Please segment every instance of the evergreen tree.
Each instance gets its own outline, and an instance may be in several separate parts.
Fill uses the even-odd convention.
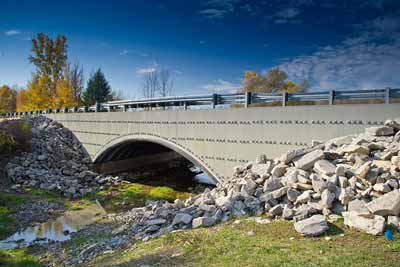
[[[112,98],[111,89],[101,69],[98,69],[95,73],[91,75],[90,79],[88,80],[87,87],[83,93],[83,101],[85,105],[92,105],[96,103],[102,103],[107,101],[111,99]]]

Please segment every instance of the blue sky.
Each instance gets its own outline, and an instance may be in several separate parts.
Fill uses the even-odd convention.
[[[236,91],[245,70],[262,72],[277,66],[287,71],[293,80],[308,79],[312,84],[311,90],[318,90],[393,87],[400,87],[400,0],[355,0],[351,1],[281,0],[249,1],[245,0],[165,1],[104,1],[98,0],[40,1],[2,0],[0,8],[0,84],[25,86],[33,70],[27,59],[31,45],[30,38],[40,31],[54,37],[58,34],[67,35],[69,62],[83,64],[87,78],[94,69],[101,67],[113,88],[121,90],[129,97],[139,97],[144,73],[162,68],[169,69],[173,75],[176,95]]]

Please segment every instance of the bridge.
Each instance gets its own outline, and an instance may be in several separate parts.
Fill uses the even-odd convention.
[[[340,136],[362,132],[367,127],[382,125],[386,119],[400,117],[400,89],[316,92],[296,94],[235,94],[161,98],[144,100],[116,101],[88,107],[4,114],[8,116],[24,115],[29,116],[42,114],[61,123],[72,131],[80,141],[95,164],[105,169],[112,167],[121,170],[153,161],[161,162],[181,156],[195,164],[217,182],[230,177],[233,167],[254,160],[257,155],[264,154],[269,158],[273,158],[291,149],[309,146],[313,140],[322,141]]]

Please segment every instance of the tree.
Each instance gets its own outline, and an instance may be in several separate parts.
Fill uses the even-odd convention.
[[[72,87],[73,91],[73,95],[78,104],[81,102],[82,94],[84,87],[84,80],[83,67],[77,63],[71,66],[71,64],[67,64],[64,71],[64,75],[65,77],[69,82]]]
[[[67,47],[66,43],[67,39],[64,35],[58,35],[53,41],[50,37],[43,33],[39,33],[36,37],[32,39],[32,45],[31,54],[29,57],[29,61],[34,64],[36,68],[36,72],[35,76],[41,77],[46,75],[46,82],[49,82],[46,86],[49,95],[54,96],[56,92],[56,86],[58,82],[64,78],[63,74],[63,70],[67,63]]]
[[[5,86],[0,87],[0,113],[10,112],[14,112],[16,109],[16,91],[12,89],[8,86],[4,85]]]
[[[169,70],[165,69],[162,69],[159,73],[159,93],[161,97],[163,97],[170,96],[172,93],[173,85],[173,81],[170,74]]]
[[[246,72],[242,81],[243,87],[243,91],[247,92],[264,93],[268,93],[287,92],[291,93],[300,92],[307,90],[309,86],[307,81],[304,80],[297,84],[292,81],[288,80],[288,76],[286,72],[278,68],[274,68],[264,74],[260,75],[253,71]]]
[[[46,75],[40,76],[34,76],[32,80],[28,84],[27,94],[25,95],[29,98],[27,105],[27,111],[32,110],[44,110],[50,108],[55,109],[55,101],[56,95],[54,91],[54,95],[48,87],[51,86],[50,77]]]
[[[142,94],[144,98],[153,98],[157,95],[164,97],[172,95],[173,86],[174,84],[169,70],[163,69],[159,71],[148,72],[144,77],[142,90]]]
[[[28,91],[24,89],[20,89],[17,93],[16,100],[16,111],[18,112],[22,112],[29,111],[30,107],[29,100],[29,93]]]
[[[103,73],[100,68],[92,75],[88,81],[86,90],[82,93],[84,105],[92,105],[96,103],[102,103],[108,101],[113,98],[112,97],[111,92],[111,88],[108,83]]]
[[[145,73],[143,84],[142,93],[144,98],[154,98],[156,93],[159,89],[159,79],[158,75],[156,71],[154,71],[146,74]]]
[[[76,98],[74,89],[71,84],[70,81],[66,80],[62,80],[58,82],[56,89],[56,95],[55,104],[56,108],[58,108],[73,107],[78,105],[78,102]]]

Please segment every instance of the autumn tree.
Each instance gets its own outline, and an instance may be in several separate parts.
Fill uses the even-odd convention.
[[[70,82],[70,81],[63,79],[57,83],[56,92],[55,106],[58,108],[73,107],[78,105],[78,102],[75,95],[75,91],[73,87]]]
[[[83,102],[87,105],[92,105],[96,103],[102,103],[111,100],[112,98],[111,92],[112,92],[111,88],[103,73],[100,68],[92,75],[88,81],[87,86],[85,90],[82,95],[83,97]]]
[[[274,68],[264,74],[258,75],[255,71],[246,72],[242,81],[243,87],[243,91],[247,92],[264,93],[268,93],[287,92],[291,93],[300,92],[304,91],[308,89],[308,82],[305,80],[297,84],[292,81],[288,80],[288,76],[286,72],[278,68]]]
[[[39,33],[36,37],[32,39],[32,46],[31,53],[29,57],[30,63],[33,63],[36,68],[35,76],[40,77],[46,77],[45,80],[48,84],[45,86],[48,91],[48,95],[52,98],[55,96],[57,83],[64,78],[63,71],[67,64],[67,44],[66,46],[67,38],[62,35],[58,35],[53,41],[50,37],[43,33]]]
[[[16,111],[19,112],[31,111],[30,103],[30,99],[28,90],[24,89],[19,89],[16,96]]]
[[[17,111],[16,110],[16,91],[8,86],[5,85],[0,87],[0,113],[11,112]]]

